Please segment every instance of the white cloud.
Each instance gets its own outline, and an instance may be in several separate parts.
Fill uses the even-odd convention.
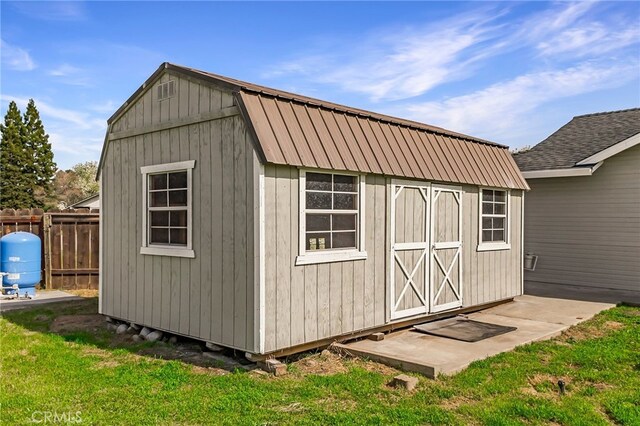
[[[606,66],[586,62],[567,69],[529,73],[504,82],[497,83],[486,88],[469,94],[451,98],[441,101],[417,103],[405,106],[403,112],[416,120],[471,134],[479,135],[498,142],[531,132],[532,124],[530,117],[535,110],[546,103],[568,97],[623,85],[637,76],[637,64],[629,64]]]
[[[0,39],[0,45],[2,66],[12,70],[21,71],[30,71],[36,68],[36,65],[34,61],[27,50],[18,47],[5,42],[4,40]]]
[[[62,64],[55,68],[51,69],[48,73],[49,75],[59,77],[64,77],[77,74],[81,69],[68,64]]]
[[[612,31],[609,27],[597,22],[593,22],[580,27],[570,28],[537,44],[537,48],[543,56],[566,54],[570,54],[577,57],[589,55],[597,55],[621,49],[638,43],[640,39],[640,28],[632,23],[618,31]]]
[[[336,85],[347,91],[363,93],[374,100],[389,99],[402,99],[420,95],[438,85],[464,77],[473,71],[472,65],[481,59],[494,54],[502,48],[502,43],[497,39],[502,32],[501,28],[493,22],[500,14],[489,15],[485,12],[461,15],[437,24],[391,32],[383,31],[357,43],[341,43],[339,54],[327,53],[307,56],[278,65],[266,73],[265,77],[276,77],[293,74],[300,74],[322,83]]]
[[[22,2],[13,2],[9,3],[14,9],[28,17],[48,21],[82,21],[87,19],[87,11],[85,5],[80,1],[24,1]]]

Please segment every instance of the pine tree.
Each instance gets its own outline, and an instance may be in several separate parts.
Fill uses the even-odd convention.
[[[33,187],[28,176],[25,172],[25,165],[28,159],[25,147],[25,127],[19,110],[16,103],[11,101],[5,117],[4,124],[0,124],[1,139],[0,144],[0,208],[26,208],[34,206]]]
[[[50,198],[52,191],[52,180],[55,175],[56,169],[56,165],[53,159],[53,154],[49,140],[49,135],[46,133],[33,99],[30,99],[27,106],[24,116],[25,144],[25,148],[29,159],[25,165],[25,172],[31,176],[31,180],[33,187],[32,195],[37,207],[43,207],[46,199]]]

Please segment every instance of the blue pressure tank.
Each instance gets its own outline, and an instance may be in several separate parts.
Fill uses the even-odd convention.
[[[41,241],[39,237],[33,234],[26,232],[15,232],[6,235],[0,238],[0,270],[3,274],[2,281],[2,289],[5,294],[16,294],[16,291],[20,297],[35,297],[35,286],[41,281]]]

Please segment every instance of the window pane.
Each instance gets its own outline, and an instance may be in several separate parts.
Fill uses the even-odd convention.
[[[332,215],[326,214],[306,214],[306,227],[307,231],[330,231],[331,229],[330,216]]]
[[[495,193],[495,201],[504,203],[506,198],[506,191],[494,191]]]
[[[333,242],[333,248],[356,248],[356,232],[341,232],[332,234]]]
[[[331,234],[327,232],[328,233],[306,233],[306,250],[312,251],[315,250],[322,250],[331,248]]]
[[[331,209],[331,193],[307,192],[306,195],[306,209]]]
[[[351,192],[357,192],[357,177],[353,176],[334,175],[334,191]]]
[[[342,194],[338,193],[334,195],[334,205],[333,210],[357,210],[357,195],[353,194]]]
[[[483,230],[492,228],[492,219],[490,218],[483,218],[482,221],[482,228]]]
[[[483,201],[493,201],[493,195],[494,191],[490,190],[482,190],[482,193]]]
[[[167,244],[169,243],[169,239],[168,230],[167,228],[151,228],[150,237],[150,243],[154,243]]]
[[[483,230],[482,233],[482,241],[484,242],[488,242],[492,241],[492,231],[490,230]]]
[[[169,212],[165,211],[152,211],[151,213],[150,211],[151,221],[151,226],[168,226],[169,224]]]
[[[482,205],[482,213],[485,214],[493,214],[493,208],[494,204],[493,203],[483,202]]]
[[[493,218],[493,229],[504,229],[504,218]]]
[[[180,228],[176,229],[170,229],[170,244],[182,245],[186,245],[187,243],[187,230],[183,228]]]
[[[187,225],[187,211],[185,210],[183,211],[171,211],[170,216],[170,225],[173,227],[186,227]]]
[[[159,191],[161,192],[154,192],[150,193],[150,206],[153,207],[166,207],[167,205],[167,192],[163,191]]]
[[[504,231],[502,230],[497,230],[493,231],[493,241],[504,241]]]
[[[339,214],[333,214],[333,230],[351,230],[356,231],[356,214],[345,215]]]
[[[176,191],[169,191],[169,206],[187,206],[187,190],[178,190]]]
[[[187,172],[185,171],[180,172],[169,173],[169,188],[187,188]]]
[[[331,180],[332,176],[330,174],[306,173],[306,189],[310,190],[331,191]]]
[[[167,174],[163,173],[164,174],[157,174],[149,175],[149,189],[153,190],[162,189],[166,189],[167,187]]]
[[[506,205],[504,204],[494,204],[494,208],[495,214],[505,214],[505,209]]]

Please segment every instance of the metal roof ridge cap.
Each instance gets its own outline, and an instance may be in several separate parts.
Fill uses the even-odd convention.
[[[345,106],[341,107],[331,102],[323,103],[316,101],[304,99],[294,96],[288,96],[284,94],[251,87],[244,85],[239,85],[241,90],[284,100],[326,109],[331,111],[335,111],[357,116],[408,128],[431,132],[437,134],[455,138],[474,143],[505,149],[510,149],[505,145],[462,134],[439,127],[400,118],[396,116],[397,122],[393,117],[373,112],[368,112],[360,109],[352,110]]]

